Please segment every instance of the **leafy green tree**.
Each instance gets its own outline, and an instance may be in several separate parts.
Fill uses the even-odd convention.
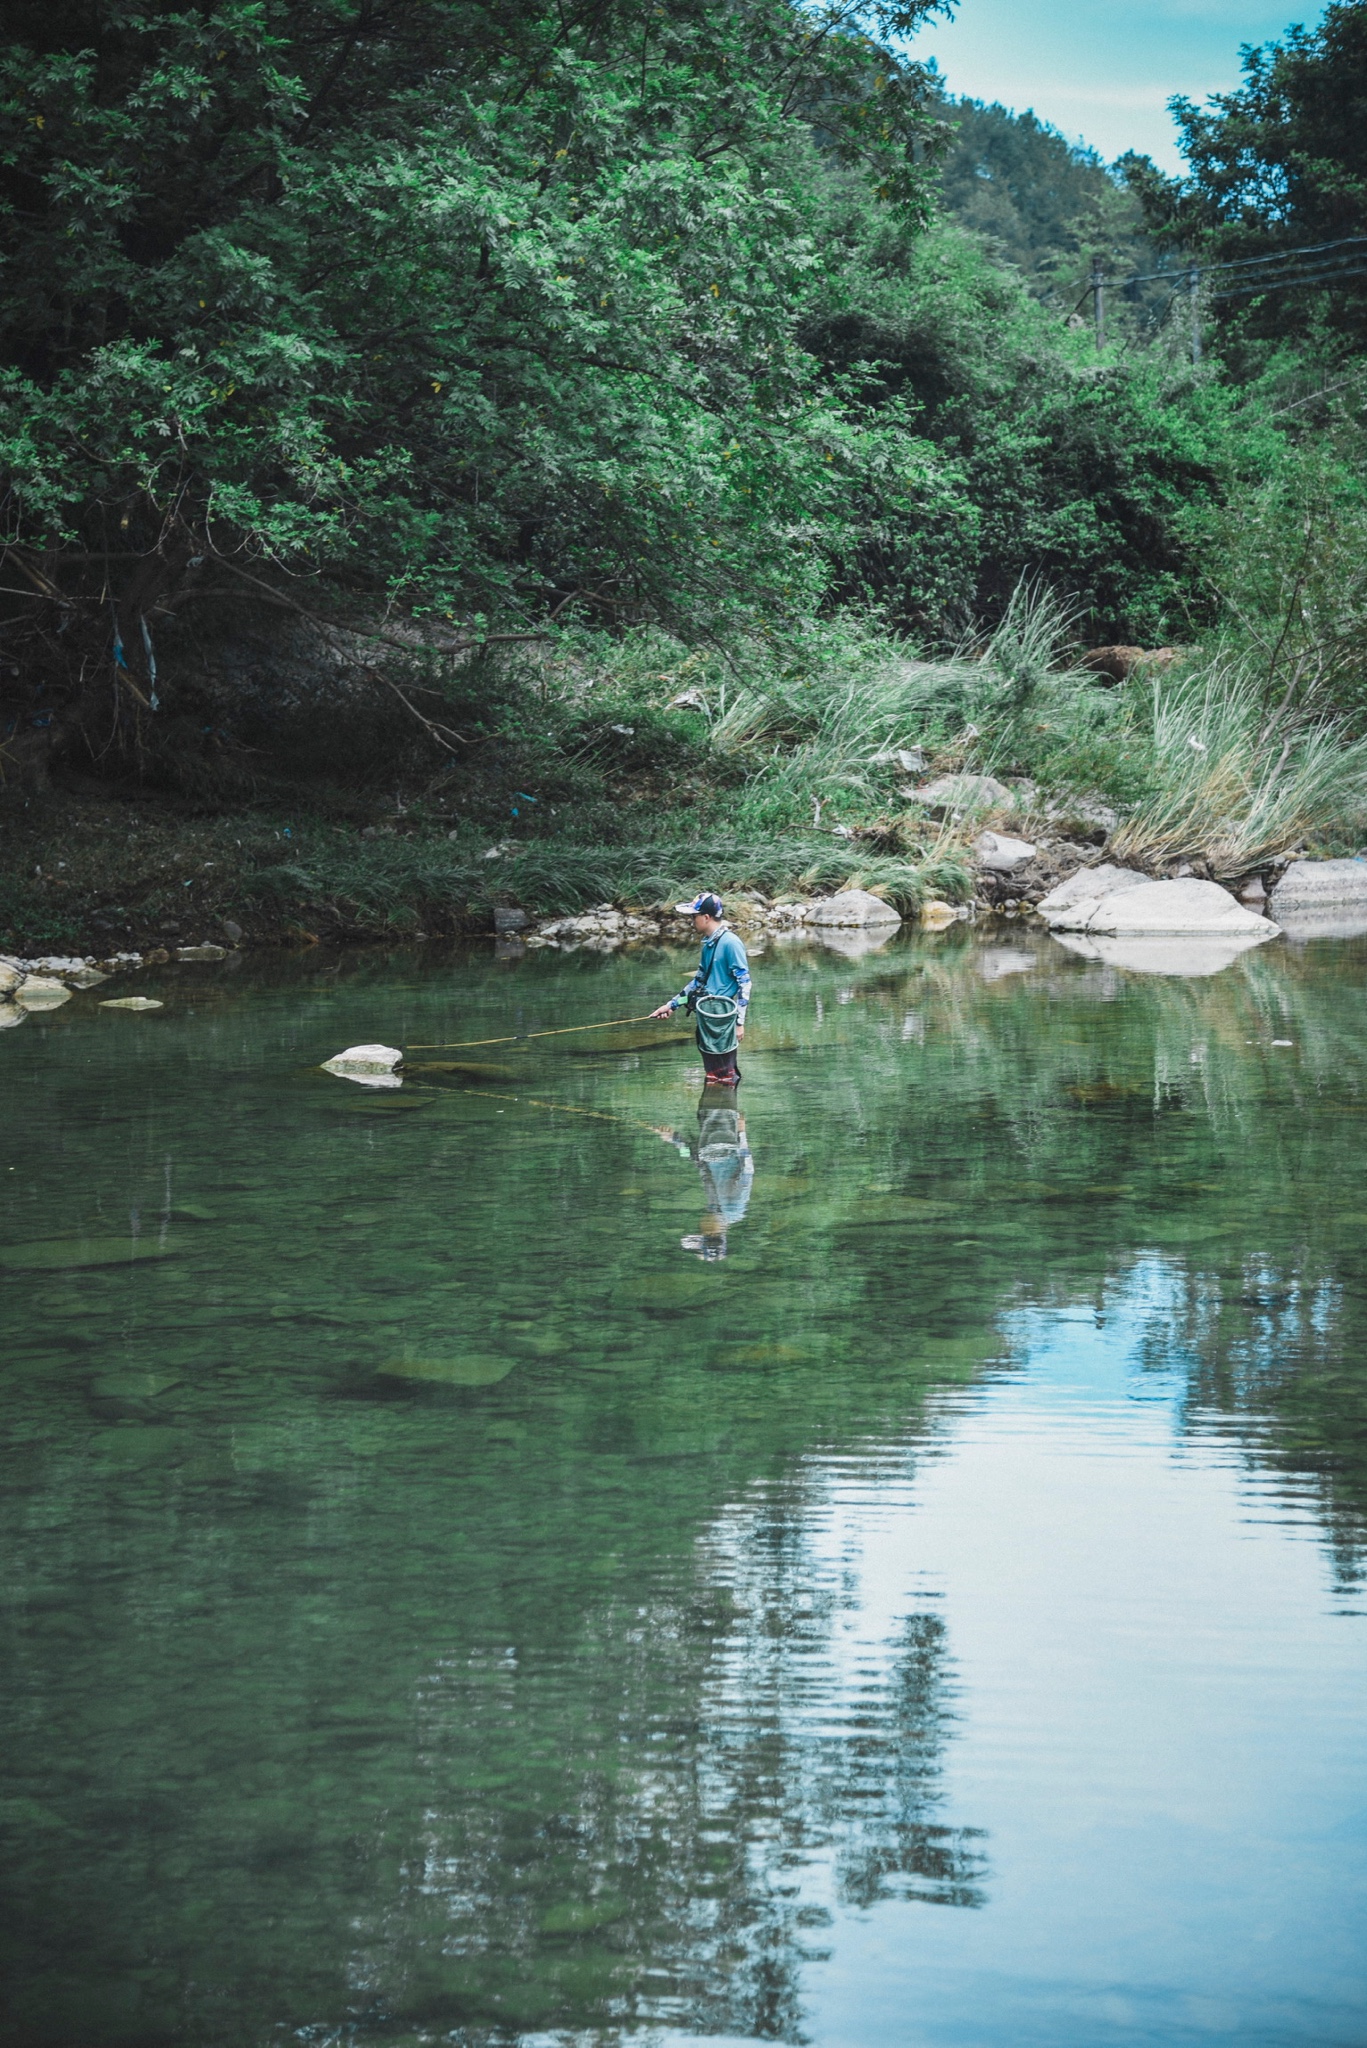
[[[1063,315],[1084,311],[1092,263],[1099,261],[1108,274],[1130,275],[1153,269],[1153,252],[1145,236],[1142,210],[1136,195],[1109,171],[1095,151],[1070,140],[1030,112],[1018,115],[1001,106],[961,98],[945,109],[954,137],[940,169],[943,208],[963,226],[988,238],[989,245],[1022,273],[1037,294]],[[1112,321],[1125,309],[1123,300],[1112,308]]]
[[[1218,264],[1279,256],[1285,251],[1367,237],[1367,0],[1331,0],[1317,28],[1291,27],[1280,43],[1244,48],[1242,86],[1199,107],[1186,97],[1172,102],[1190,169],[1185,179],[1167,180],[1140,159],[1130,160],[1130,174],[1155,233]],[[1247,277],[1222,276],[1212,308],[1237,342],[1245,338],[1256,344],[1292,337],[1359,349],[1367,335],[1367,238],[1356,249],[1335,247],[1286,268],[1308,282],[1288,288],[1269,289],[1270,272],[1250,267]]]
[[[809,198],[816,155],[856,168],[882,202],[917,218],[929,204],[924,156],[938,134],[921,69],[893,49],[934,0],[842,0],[811,10],[788,0],[593,0],[569,9],[547,0],[219,0],[199,6],[20,0],[0,67],[0,456],[10,590],[34,591],[29,659],[67,690],[55,735],[92,752],[114,678],[119,720],[145,721],[157,698],[156,644],[166,617],[227,591],[275,606],[435,614],[456,644],[533,627],[574,606],[610,619],[651,614],[717,622],[739,601],[813,602],[822,581],[816,538],[839,514],[827,459],[839,403],[794,343],[791,309],[815,263]]]

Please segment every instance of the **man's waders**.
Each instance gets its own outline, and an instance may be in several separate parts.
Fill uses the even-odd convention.
[[[693,1002],[697,1044],[710,1078],[721,1080],[740,1079],[735,1057],[738,1046],[738,1025],[742,1008],[736,998],[703,992],[696,995]]]

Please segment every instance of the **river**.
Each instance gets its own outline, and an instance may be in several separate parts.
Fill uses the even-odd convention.
[[[799,948],[764,952],[739,1104],[702,1102],[697,1054],[673,1025],[415,1054],[399,1088],[362,1088],[317,1064],[357,1040],[423,1047],[642,1013],[683,980],[683,957],[421,950],[147,969],[134,985],[167,1007],[130,1015],[83,996],[0,1040],[0,1328],[3,1339],[0,2041],[66,2048],[250,2048],[780,2040],[823,2048],[1046,2048],[1367,2043],[1367,941],[1273,944],[1199,979],[1125,972],[1030,934],[958,931],[853,958]]]

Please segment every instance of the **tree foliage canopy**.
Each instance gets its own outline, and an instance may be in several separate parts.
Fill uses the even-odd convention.
[[[578,8],[471,0],[235,0],[196,8],[91,4],[24,5],[3,74],[4,392],[10,535],[43,549],[156,548],[166,588],[202,553],[346,571],[387,593],[474,620],[562,600],[576,589],[667,601],[681,580],[721,597],[717,545],[747,582],[774,572],[775,534],[822,513],[823,406],[791,337],[790,306],[816,261],[809,194],[814,128],[825,155],[858,166],[893,206],[923,214],[928,184],[917,159],[934,134],[920,75],[885,40],[912,27],[931,0],[807,12],[783,0],[593,0]]]
[[[1319,274],[1319,289],[1243,290],[1235,276],[1220,280],[1231,296],[1216,309],[1254,339],[1305,338],[1323,329],[1360,349],[1367,333],[1367,212],[1367,0],[1331,0],[1317,28],[1291,27],[1281,42],[1243,50],[1243,84],[1201,106],[1184,97],[1172,102],[1190,172],[1183,180],[1168,180],[1139,168],[1136,180],[1155,232],[1218,263],[1238,263],[1299,248],[1326,248],[1320,261],[1299,266],[1307,279]],[[1356,255],[1338,246],[1354,237],[1363,239]],[[1249,283],[1260,286],[1266,273],[1255,273]]]
[[[1071,332],[1033,221],[1028,264],[987,219],[964,219],[962,137],[947,173],[948,224],[935,168],[954,138],[939,81],[906,55],[906,40],[934,0],[298,0],[15,0],[0,66],[0,492],[10,666],[0,678],[0,745],[20,727],[88,760],[144,761],[157,696],[181,703],[186,733],[222,723],[223,705],[197,701],[176,639],[225,599],[349,621],[413,647],[413,628],[456,649],[574,621],[612,628],[646,620],[712,640],[854,602],[897,628],[949,638],[1005,604],[1021,574],[1044,574],[1076,594],[1099,637],[1162,633],[1240,458],[1221,391],[1161,350],[1096,357],[1089,334]],[[1043,131],[978,108],[962,115],[1003,171],[1020,240],[1036,165],[1054,173],[1064,272],[1095,235],[1133,234],[1131,204],[1104,172]]]

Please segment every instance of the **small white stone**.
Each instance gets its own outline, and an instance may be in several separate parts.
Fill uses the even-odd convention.
[[[403,1062],[402,1050],[375,1043],[351,1046],[322,1064],[325,1070],[346,1077],[387,1074]]]

